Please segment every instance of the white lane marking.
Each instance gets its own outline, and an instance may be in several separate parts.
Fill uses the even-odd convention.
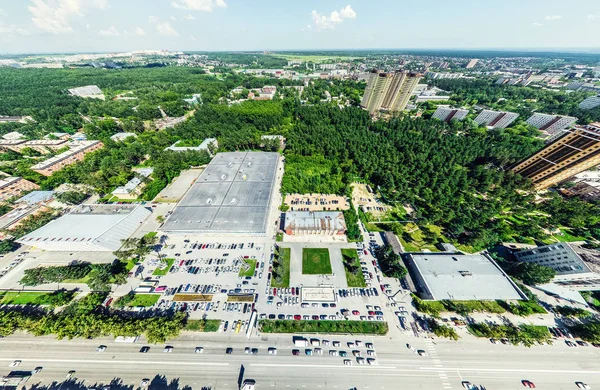
[[[256,363],[252,363],[247,366],[268,367],[296,367],[319,368],[338,368],[343,369],[356,368],[360,367],[358,365],[354,366],[332,365],[327,365],[305,364],[278,364]],[[380,369],[390,370],[388,369],[396,369],[396,366],[380,366],[382,365],[374,366],[370,366],[366,365],[360,368],[375,370]]]
[[[126,360],[112,360],[114,359],[106,360],[96,360],[74,359],[39,359],[33,358],[31,359],[26,359],[26,361],[39,362],[46,362],[50,363],[54,362],[65,363],[89,363],[112,364],[110,365],[119,364],[135,364],[146,365],[150,364],[159,365],[169,364],[184,365],[195,366],[195,365],[218,366],[229,366],[229,363],[201,362],[162,361],[158,361],[146,360],[142,361]],[[0,361],[14,361],[14,359],[4,359],[0,358]]]
[[[459,368],[454,367],[449,367],[444,370],[448,371],[451,370],[459,372],[459,370],[463,371],[480,372],[516,372],[539,373],[557,373],[580,374],[591,374],[600,375],[600,371],[573,370],[546,370],[524,369],[517,369],[513,368],[507,369],[491,368],[467,368],[463,367]],[[420,367],[421,370],[432,370],[437,371],[440,369],[429,367]]]

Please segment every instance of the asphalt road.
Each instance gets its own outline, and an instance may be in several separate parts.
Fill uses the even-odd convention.
[[[294,348],[290,335],[262,335],[248,341],[242,334],[185,335],[170,343],[175,348],[171,354],[162,352],[164,345],[150,345],[151,349],[147,354],[138,353],[144,342],[129,344],[115,343],[112,339],[59,341],[49,337],[34,338],[26,335],[15,335],[0,340],[0,374],[5,375],[12,370],[8,366],[15,358],[23,361],[17,370],[31,370],[38,366],[43,366],[43,371],[33,376],[26,385],[47,385],[55,381],[63,381],[68,370],[75,370],[77,382],[89,387],[121,380],[124,388],[138,388],[142,378],[154,379],[150,389],[166,388],[156,377],[165,375],[168,382],[177,378],[179,385],[199,389],[205,386],[214,389],[236,389],[240,368],[244,366],[245,378],[255,379],[260,389],[347,389],[355,387],[359,389],[459,389],[463,380],[485,385],[487,389],[522,389],[521,380],[528,379],[535,383],[539,389],[576,389],[575,381],[583,381],[595,388],[600,388],[600,350],[593,347],[569,348],[563,344],[530,348],[499,345],[493,345],[485,340],[467,339],[456,342],[441,340],[432,341],[409,336],[379,337],[318,336],[332,340],[341,340],[343,347],[334,349],[352,351],[344,343],[353,339],[374,342],[378,365],[344,366],[341,357],[328,356],[328,350],[335,348],[323,346],[324,355],[292,356],[291,352]],[[428,356],[418,356],[405,346],[408,341],[414,348],[427,350]],[[245,346],[260,348],[258,356],[243,353]],[[267,355],[267,347],[277,347],[278,355]],[[100,343],[108,347],[104,353],[95,352]],[[205,348],[203,354],[193,354],[197,345]],[[234,348],[233,354],[225,355],[226,347]],[[67,384],[62,384],[61,389],[75,388]],[[364,357],[366,350],[364,346],[360,349]]]

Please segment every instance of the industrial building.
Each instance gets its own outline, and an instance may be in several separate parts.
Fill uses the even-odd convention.
[[[596,123],[585,126],[577,126],[571,129],[562,130],[562,136],[513,168],[514,172],[532,180],[535,189],[542,190],[567,179],[574,175],[600,164],[600,123]]]
[[[198,146],[191,147],[177,146],[182,141],[178,141],[174,144],[166,148],[165,150],[178,151],[176,152],[183,151],[189,151],[187,150],[200,151],[205,150],[210,152],[211,148],[215,150],[218,148],[218,144],[217,139],[213,138],[207,138]]]
[[[284,228],[285,233],[289,235],[342,235],[346,233],[346,225],[343,212],[337,211],[293,211],[285,213]]]
[[[479,125],[484,125],[491,128],[505,128],[509,126],[512,122],[518,118],[519,114],[511,112],[498,111],[488,110],[484,110],[473,120]]]
[[[422,76],[421,74],[404,71],[398,71],[390,73],[386,73],[378,70],[372,70],[367,81],[367,84],[363,98],[360,105],[372,114],[382,109],[393,112],[402,111],[405,109],[412,94]]]
[[[149,180],[150,175],[153,173],[153,168],[141,168],[133,170],[136,175],[123,186],[118,187],[110,193],[120,199],[137,199],[145,186],[144,180]]]
[[[440,120],[445,122],[449,122],[452,120],[462,120],[468,115],[469,111],[468,109],[463,109],[453,108],[447,105],[438,105],[436,110],[432,117]]]
[[[267,221],[271,200],[274,194],[276,174],[279,168],[280,155],[275,152],[230,152],[217,154],[190,188],[160,229],[168,233],[230,233],[265,234],[267,229]]]
[[[84,86],[70,89],[68,90],[71,95],[84,98],[97,98],[103,100],[106,98],[102,91],[98,86],[94,85],[87,85],[89,86]]]
[[[22,244],[49,251],[116,251],[122,246],[122,240],[129,238],[139,227],[152,212],[141,205],[83,205],[73,209],[70,213],[66,214],[16,241]]]
[[[526,123],[533,126],[546,133],[550,135],[553,135],[568,127],[572,125],[576,122],[578,118],[574,117],[559,115],[554,115],[539,113],[534,113],[531,117],[526,120]]]
[[[591,291],[600,289],[600,252],[583,248],[574,244],[564,243],[556,243],[514,253],[517,260],[524,262],[530,262],[549,267],[555,270],[556,275],[552,283],[560,286],[579,291]]]
[[[404,255],[404,259],[416,289],[417,294],[423,299],[432,300],[515,300],[526,299],[525,295],[494,261],[488,254],[476,255],[438,253],[410,253]]]

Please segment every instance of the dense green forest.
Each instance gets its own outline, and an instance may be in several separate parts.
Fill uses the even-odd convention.
[[[525,120],[535,112],[574,116],[579,118],[579,123],[584,124],[600,121],[600,107],[589,110],[582,110],[578,106],[586,97],[595,95],[591,92],[576,92],[566,93],[562,91],[552,91],[540,88],[517,86],[494,85],[494,79],[479,79],[475,80],[455,79],[437,79],[429,81],[432,85],[451,92],[450,103],[457,106],[470,106],[478,104],[497,109],[515,112],[520,114],[520,119]]]

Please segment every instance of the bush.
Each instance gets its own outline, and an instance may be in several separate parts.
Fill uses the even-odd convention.
[[[388,331],[388,326],[386,322],[345,321],[323,321],[309,320],[305,321],[285,320],[259,320],[259,330],[264,333],[320,333],[343,334],[368,334],[385,335]]]
[[[592,315],[592,313],[586,310],[580,308],[576,308],[568,306],[557,306],[553,309],[560,314],[560,315],[570,317],[583,318],[588,317]]]
[[[460,338],[457,333],[452,327],[445,325],[441,324],[433,318],[427,320],[429,326],[431,330],[436,336],[448,338],[456,341]]]
[[[506,325],[499,325],[483,323],[473,323],[468,325],[469,332],[477,337],[493,338],[500,339],[505,338],[509,340],[512,344],[517,345],[521,344],[530,348],[536,342],[546,342],[552,338],[546,326],[528,325],[523,324],[518,326]]]
[[[408,272],[406,268],[403,265],[401,257],[393,252],[393,248],[389,245],[385,245],[377,249],[375,254],[377,258],[383,274],[388,277],[392,277],[400,279],[405,277]]]

